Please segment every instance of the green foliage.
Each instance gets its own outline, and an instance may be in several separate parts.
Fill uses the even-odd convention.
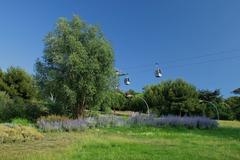
[[[142,112],[146,113],[147,112],[147,108],[146,105],[143,100],[139,98],[139,97],[143,98],[144,95],[139,93],[135,93],[137,92],[130,94],[134,96],[132,97],[127,99],[125,105],[124,109],[127,110],[138,112]]]
[[[1,72],[2,76],[0,84],[0,90],[3,91],[7,92],[7,93],[11,98],[20,97],[24,99],[25,100],[27,100],[35,98],[37,93],[35,88],[33,78],[26,72],[22,69],[17,67],[12,67],[8,68],[6,73]]]
[[[227,105],[231,108],[233,115],[234,119],[240,120],[240,97],[236,96],[232,96],[234,97],[230,97],[224,101],[226,102],[224,103],[229,104]]]
[[[105,91],[114,88],[116,80],[116,78],[113,66],[114,58],[113,50],[108,41],[104,37],[99,28],[95,26],[89,25],[80,20],[79,16],[74,16],[71,21],[61,18],[57,23],[55,30],[49,33],[45,38],[45,47],[43,59],[36,62],[36,77],[44,98],[50,98],[58,107],[59,105],[60,112],[64,112],[64,114],[70,114],[75,117],[81,115],[86,108],[90,108],[96,105],[96,101],[101,98]]]
[[[111,109],[115,111],[117,110],[120,111],[120,110],[142,112],[146,112],[147,110],[145,103],[138,97],[143,97],[143,94],[138,93],[132,90],[127,91],[127,93],[132,95],[134,96],[130,98],[126,98],[126,94],[123,92],[118,90],[116,91],[111,91],[106,93],[102,98],[98,105],[100,107],[100,111],[102,111],[107,112],[105,111]]]
[[[45,115],[49,114],[49,109],[47,108],[48,104],[42,101],[29,101],[27,104],[26,102],[23,109],[25,110],[23,111],[24,115],[23,118],[26,118],[31,121],[36,121],[39,117],[43,116],[47,116]]]
[[[38,89],[32,76],[30,75],[22,69],[17,67],[9,67],[5,73],[1,69],[0,71],[0,120],[3,121],[8,121],[12,119],[17,117],[26,118],[30,120],[36,120],[43,112],[44,114],[44,107],[42,102],[39,102],[38,97]]]
[[[197,114],[200,110],[199,106],[198,93],[195,87],[192,85],[180,79],[178,79],[173,81],[171,80],[165,81],[157,85],[148,86],[144,88],[144,97],[150,105],[151,109],[157,111],[159,114],[164,115],[170,114],[177,115],[182,115],[189,114],[187,115]]]
[[[219,118],[223,120],[233,120],[234,118],[234,114],[228,104],[227,106],[226,103],[224,101],[223,97],[222,97],[219,89],[213,91],[207,90],[200,90],[199,93],[199,99],[201,103],[201,106],[203,114],[204,115],[208,117],[215,118],[216,120],[217,116],[217,114],[216,107],[219,113]]]
[[[123,109],[126,99],[124,93],[123,93],[120,91],[108,91],[110,92],[105,92],[107,93],[103,95],[101,100],[99,104],[100,110],[101,111],[105,111],[111,109],[109,110],[113,109],[115,112],[115,110],[119,110]]]
[[[39,140],[43,138],[43,135],[36,130],[35,128],[26,126],[11,124],[0,124],[0,144],[3,143],[23,142],[31,140]]]
[[[3,109],[1,108],[6,108],[8,106],[12,103],[12,101],[8,95],[7,96],[6,92],[0,91],[0,108]]]
[[[0,111],[0,120],[3,121],[8,121],[12,119],[13,118],[18,117],[22,117],[24,113],[23,110],[24,103],[22,99],[17,97],[14,100],[9,97],[5,92],[0,92],[0,104],[1,102]]]
[[[45,104],[38,101],[28,101],[24,102],[23,99],[19,98],[15,98],[15,100],[7,99],[9,100],[8,104],[4,106],[0,106],[0,121],[4,121],[5,122],[18,117],[27,119],[31,121],[35,121],[38,117],[48,114],[48,110],[45,105]],[[0,96],[1,98],[1,93]]]
[[[12,107],[13,102],[10,98],[6,93],[7,92],[4,92],[0,91],[0,121],[7,119],[6,111],[8,110],[11,105]]]
[[[21,118],[15,118],[11,120],[11,123],[16,125],[27,126],[32,126],[32,124],[29,120]]]

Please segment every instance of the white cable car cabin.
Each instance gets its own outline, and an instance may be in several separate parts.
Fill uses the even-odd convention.
[[[157,68],[155,71],[155,77],[159,78],[162,77],[162,73],[160,69],[161,68]]]
[[[127,78],[124,78],[124,84],[126,85],[130,85],[131,82],[130,81],[129,77],[125,77]]]

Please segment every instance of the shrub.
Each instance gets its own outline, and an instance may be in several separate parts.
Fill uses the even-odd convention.
[[[47,106],[46,108],[47,104],[41,101],[35,101],[31,100],[24,104],[24,118],[27,118],[28,120],[36,122],[36,121],[39,117],[44,116],[48,114],[48,110]]]
[[[96,117],[93,117],[94,121],[95,121],[96,127],[113,127],[124,126],[126,122],[126,121],[123,117],[111,115],[100,115]]]
[[[52,115],[52,116],[45,117],[41,117],[37,122],[37,126],[43,131],[45,132],[60,131],[80,131],[84,130],[88,128],[103,127],[111,127],[122,126],[126,124],[126,120],[122,117],[111,115],[101,115],[94,117],[90,117],[83,119],[69,119],[66,117]]]
[[[130,117],[127,120],[123,117],[112,115],[101,115],[94,117],[90,117],[83,119],[69,119],[65,117],[57,116],[42,117],[37,121],[37,125],[41,130],[46,132],[57,131],[81,131],[90,128],[95,128],[95,127],[99,128],[108,127],[131,126],[144,126],[163,127],[167,126],[172,127],[179,127],[192,128],[207,129],[216,128],[218,125],[217,121],[204,117],[186,117],[170,116],[156,117],[144,115],[137,115]]]
[[[12,124],[26,126],[32,126],[33,125],[29,120],[21,118],[14,118],[16,119],[12,119],[11,122]]]
[[[130,118],[129,117],[128,124],[133,125],[145,125],[157,127],[163,127],[167,126],[174,127],[196,128],[203,129],[207,129],[216,128],[218,125],[217,121],[213,120],[210,119],[206,117],[202,117],[198,116],[190,117],[170,116],[163,116],[159,118],[157,118],[149,116],[149,117],[145,115],[137,115]]]
[[[27,119],[31,121],[36,121],[36,119],[43,115],[46,115],[48,111],[43,102],[33,101],[24,101],[22,98],[16,97],[14,99],[10,99],[10,98],[5,92],[1,92],[0,90],[0,121],[4,122],[8,122],[12,119],[17,118],[23,118]]]
[[[42,117],[37,120],[37,125],[41,130],[45,132],[58,131],[78,131],[83,130],[87,128],[87,122],[85,120],[81,119],[70,119],[66,117],[63,116],[51,115],[52,116]]]
[[[36,129],[32,127],[19,125],[11,124],[0,124],[0,143],[4,143],[19,142],[23,142],[33,140],[39,140],[43,138],[43,135],[36,130]]]

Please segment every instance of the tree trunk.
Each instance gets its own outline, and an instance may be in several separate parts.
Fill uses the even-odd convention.
[[[74,113],[73,112],[74,118],[82,118],[84,115],[84,111],[86,107],[85,104],[85,97],[84,97],[82,102],[80,102],[78,101],[76,105]]]
[[[180,108],[179,115],[181,118],[182,114],[181,109]]]
[[[86,107],[85,104],[85,95],[82,102],[82,103],[79,107],[78,118],[84,118],[84,112]]]

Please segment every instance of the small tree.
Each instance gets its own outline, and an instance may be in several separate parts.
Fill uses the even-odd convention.
[[[104,37],[102,33],[98,27],[85,24],[78,16],[74,16],[71,21],[61,18],[57,23],[55,30],[49,33],[48,34],[45,39],[45,46],[44,55],[41,60],[37,60],[36,65],[36,78],[44,96],[47,98],[52,97],[50,98],[62,106],[63,113],[70,113],[75,117],[82,115],[86,107],[90,107],[95,105],[97,100],[107,91],[115,87],[114,56],[112,47]]]
[[[0,90],[4,91],[12,98],[17,98],[15,97],[21,98],[25,100],[30,100],[35,98],[37,94],[36,85],[35,87],[34,81],[31,75],[30,75],[24,70],[18,67],[12,67],[8,68],[6,73],[3,73],[3,77],[0,83],[3,85],[0,85]]]

